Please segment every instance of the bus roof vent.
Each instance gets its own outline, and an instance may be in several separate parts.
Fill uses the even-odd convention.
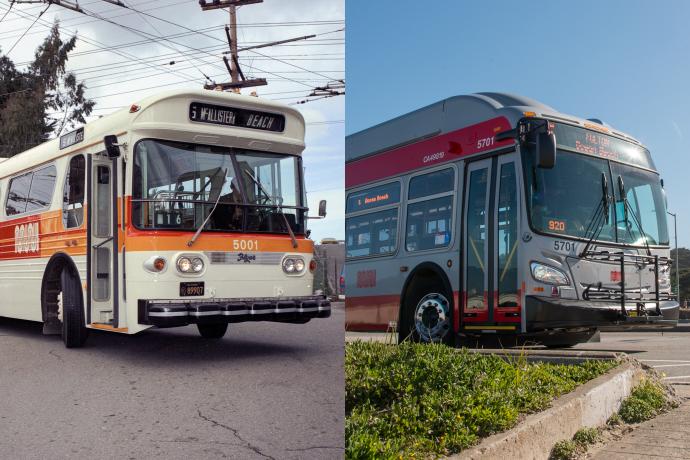
[[[588,118],[587,121],[590,121],[598,124],[603,126],[607,126],[606,125],[602,120],[595,118]]]

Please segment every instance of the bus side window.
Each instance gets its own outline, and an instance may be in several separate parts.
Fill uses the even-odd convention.
[[[65,229],[81,227],[83,221],[83,210],[85,191],[85,160],[83,155],[77,155],[70,160],[67,175],[65,181],[63,200],[63,224]]]
[[[455,171],[452,167],[414,177],[410,180],[408,195],[406,241],[406,250],[409,252],[447,247],[450,243],[452,234],[453,192],[455,185]]]
[[[32,173],[28,173],[11,179],[9,184],[6,205],[6,215],[11,216],[24,213],[26,210],[28,196],[31,183]]]

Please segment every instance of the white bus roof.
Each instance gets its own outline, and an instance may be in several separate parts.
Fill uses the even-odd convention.
[[[483,92],[474,94],[451,97],[350,135],[346,137],[346,162],[353,161],[364,157],[429,138],[500,116],[506,117],[513,127],[524,116],[524,112],[533,112],[537,115],[574,124],[585,125],[597,124],[606,126],[598,120],[588,120],[560,113],[551,107],[533,99],[509,93]],[[615,135],[639,144],[633,137],[617,131],[610,131]]]
[[[60,139],[54,139],[0,162],[0,178],[7,177],[95,144],[101,143],[106,135],[121,135],[126,132],[139,131],[150,133],[160,133],[162,139],[177,140],[187,139],[188,142],[208,140],[217,145],[230,145],[238,141],[242,144],[250,145],[254,142],[262,147],[266,145],[273,146],[275,151],[285,151],[285,153],[300,154],[304,148],[305,121],[300,112],[286,105],[257,97],[205,90],[186,90],[166,91],[132,103],[141,109],[131,114],[129,106],[111,114],[84,125],[84,140],[70,147],[60,149]],[[192,101],[230,107],[284,114],[287,119],[283,133],[200,123],[189,122],[189,105]]]

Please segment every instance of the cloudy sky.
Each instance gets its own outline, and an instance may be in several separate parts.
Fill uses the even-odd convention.
[[[224,28],[228,21],[227,10],[201,11],[197,0],[124,0],[129,10],[101,0],[83,0],[79,5],[87,14],[78,13],[53,5],[39,18],[46,5],[28,4],[14,5],[0,25],[0,52],[7,53],[20,68],[28,63],[55,20],[60,20],[63,36],[78,35],[78,47],[71,56],[67,67],[89,87],[87,95],[97,102],[94,117],[105,115],[159,91],[175,88],[200,88],[208,77],[218,83],[228,81],[229,77],[222,60],[222,52],[228,49]],[[240,62],[246,76],[268,78],[268,86],[256,88],[261,97],[296,105],[307,120],[307,148],[304,154],[309,203],[315,209],[320,199],[329,200],[329,216],[323,221],[310,221],[315,241],[328,237],[344,238],[344,114],[345,100],[343,96],[316,100],[307,97],[315,87],[345,78],[344,0],[290,0],[266,0],[260,4],[243,6],[238,9],[238,39],[240,47],[315,34],[316,38],[240,53]],[[0,19],[8,12],[9,0],[0,0]],[[306,99],[312,99],[307,104],[296,104]]]

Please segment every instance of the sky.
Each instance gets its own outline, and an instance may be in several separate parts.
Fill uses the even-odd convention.
[[[228,49],[224,28],[228,21],[227,10],[202,11],[197,0],[124,0],[125,4],[140,13],[99,0],[83,0],[78,3],[90,15],[88,16],[53,5],[32,25],[45,6],[33,4],[15,5],[0,24],[0,52],[4,54],[14,46],[9,56],[20,68],[30,62],[36,49],[45,37],[54,20],[60,19],[63,38],[77,34],[78,43],[66,66],[88,87],[86,95],[98,102],[92,120],[161,91],[178,88],[201,88],[207,75],[218,83],[230,80],[222,60],[222,52]],[[315,210],[320,199],[329,200],[328,218],[309,222],[313,240],[344,237],[344,136],[345,98],[341,96],[295,104],[306,99],[314,87],[345,78],[344,0],[290,0],[266,0],[262,3],[238,8],[238,41],[240,47],[315,34],[312,39],[240,53],[240,64],[247,77],[263,77],[268,79],[268,86],[255,88],[259,96],[293,105],[304,114],[307,124],[306,149],[304,153],[305,179],[310,207]],[[0,0],[0,19],[6,14],[10,1]]]
[[[688,198],[690,181],[690,67],[690,1],[590,0],[541,2],[444,0],[420,3],[407,0],[379,0],[375,2],[348,0],[346,20],[348,28],[346,66],[348,81],[346,134],[350,134],[450,96],[485,91],[509,92],[531,97],[563,113],[588,118],[598,118],[638,139],[650,149],[668,194],[670,211],[678,214],[678,245],[690,248],[690,202]],[[673,219],[669,217],[670,235],[673,242]]]

